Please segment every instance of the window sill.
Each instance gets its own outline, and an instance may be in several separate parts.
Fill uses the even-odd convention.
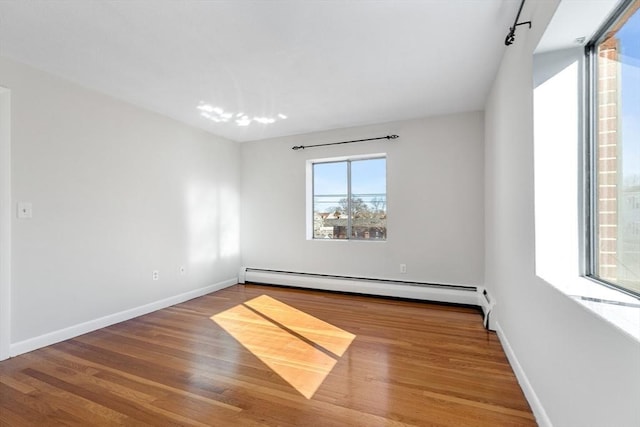
[[[587,278],[581,277],[572,277],[572,278],[561,280],[545,280],[584,307],[601,317],[638,341],[640,341],[640,300],[617,290],[609,288]]]

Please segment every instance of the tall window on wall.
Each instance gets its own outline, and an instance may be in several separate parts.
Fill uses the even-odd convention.
[[[611,20],[604,25],[587,47],[590,102],[589,118],[591,139],[589,156],[590,208],[588,273],[591,277],[640,297],[640,10],[640,0],[625,1]]]
[[[312,169],[313,239],[386,240],[387,231],[386,158],[383,154],[373,157],[324,160],[312,161]]]

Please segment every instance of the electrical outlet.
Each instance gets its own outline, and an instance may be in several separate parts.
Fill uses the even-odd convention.
[[[400,273],[405,274],[407,273],[407,265],[405,264],[400,264]]]
[[[33,215],[33,208],[32,203],[28,202],[18,202],[17,207],[17,215],[18,219],[31,219]]]
[[[152,274],[152,280],[156,281],[159,280],[159,272],[158,270],[154,270]]]

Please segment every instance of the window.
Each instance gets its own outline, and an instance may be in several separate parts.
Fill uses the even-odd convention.
[[[312,171],[313,239],[322,239],[386,240],[387,231],[386,158],[381,156],[376,157],[315,161],[311,161]]]
[[[598,33],[587,47],[590,106],[588,120],[590,124],[589,179],[590,186],[589,197],[590,205],[588,271],[589,276],[640,297],[640,202],[640,110],[640,0],[625,1],[612,18]]]

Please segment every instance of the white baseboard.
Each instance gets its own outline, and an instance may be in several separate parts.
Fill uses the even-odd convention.
[[[540,427],[552,427],[552,423],[545,410],[522,367],[519,362],[505,334],[498,321],[495,321],[495,330],[511,366],[530,406],[537,422]]]
[[[22,354],[69,339],[118,323],[174,305],[187,301],[230,286],[237,284],[237,279],[236,277],[224,281],[157,301],[148,304],[105,316],[79,324],[22,341],[10,345],[10,353],[12,357]]]
[[[469,289],[456,289],[455,285],[438,287],[417,286],[400,282],[391,283],[362,280],[355,278],[344,278],[333,276],[308,275],[299,273],[289,273],[273,271],[248,269],[242,268],[239,274],[239,283],[250,282],[289,286],[312,289],[382,296],[471,305],[481,305],[477,288],[473,287]]]

